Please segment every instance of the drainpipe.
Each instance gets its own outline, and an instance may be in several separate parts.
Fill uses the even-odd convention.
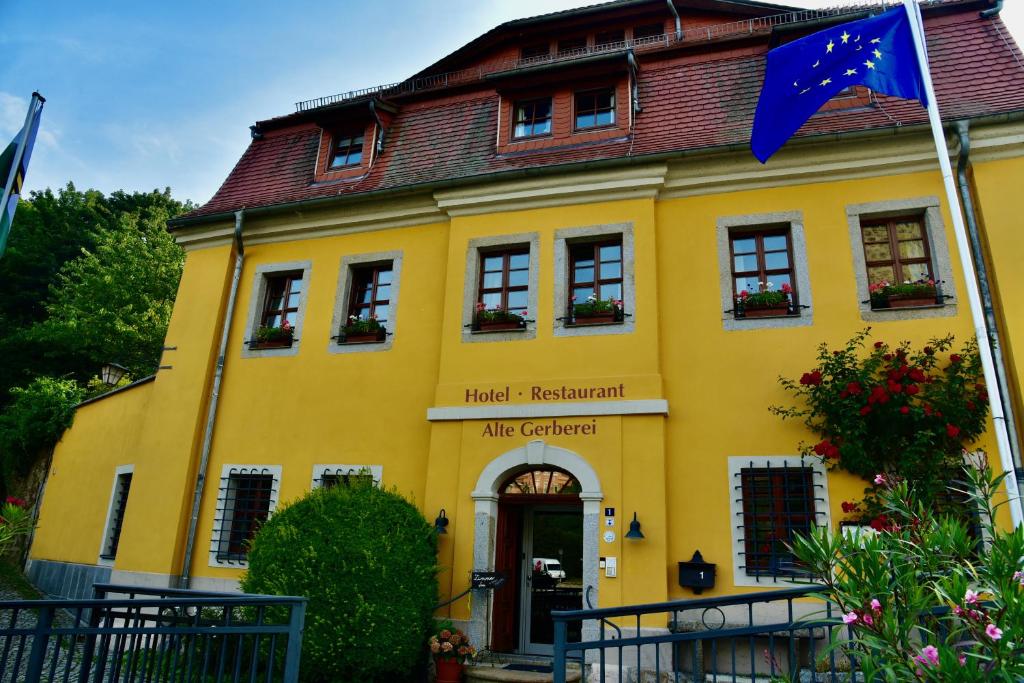
[[[383,150],[386,138],[386,130],[376,107],[375,100],[371,99],[369,103],[369,108],[371,113],[376,121],[378,127],[379,133],[376,143],[376,151],[379,155]]]
[[[1003,399],[1003,407],[1013,463],[1017,471],[1018,481],[1021,477],[1021,450],[1013,410],[1002,346],[1000,340],[994,309],[988,270],[982,245],[967,173],[970,152],[969,121],[961,120],[954,124],[960,147],[957,166],[958,189],[963,207],[972,254],[975,265],[986,325],[993,349],[993,358],[1000,395]]]
[[[242,236],[242,231],[244,220],[244,209],[235,212],[234,240],[235,244],[235,265],[222,328],[214,376],[208,403],[208,410],[187,535],[179,584],[179,588],[186,589],[190,586],[192,560],[199,515],[207,474],[225,361],[227,344],[244,258],[244,246]]]
[[[667,0],[668,7],[674,18],[675,26],[675,35],[678,42],[682,42],[683,36],[680,17],[676,8],[675,8],[673,0]]]
[[[982,18],[990,18],[998,15],[1003,7],[1003,0],[995,0],[994,6],[988,9],[984,10],[979,13]]]

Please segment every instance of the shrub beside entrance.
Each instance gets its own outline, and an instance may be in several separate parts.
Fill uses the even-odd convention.
[[[309,600],[305,621],[301,665],[303,681],[404,681],[423,662],[424,644],[433,625],[432,614],[437,601],[436,539],[431,525],[411,503],[398,494],[356,481],[351,484],[316,490],[279,510],[258,532],[249,551],[249,569],[240,583],[243,590],[253,593],[306,596]]]

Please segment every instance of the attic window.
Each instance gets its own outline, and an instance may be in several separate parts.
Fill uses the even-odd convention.
[[[525,60],[540,57],[545,57],[550,55],[550,46],[547,42],[524,47],[521,49],[521,59]]]
[[[664,24],[660,23],[647,24],[634,27],[633,32],[633,39],[637,40],[664,35]]]
[[[576,38],[572,38],[560,40],[558,42],[558,51],[559,55],[576,51],[585,50],[587,46],[587,41],[586,37],[578,37]]]
[[[616,30],[611,30],[597,33],[595,37],[595,45],[605,45],[624,42],[625,38],[625,33],[623,29]]]
[[[362,133],[351,133],[347,134],[342,134],[334,138],[332,146],[332,154],[329,169],[333,170],[351,166],[359,165],[361,163],[364,138]]]
[[[578,130],[594,128],[614,124],[615,120],[615,92],[613,88],[602,89],[575,93],[575,128]]]
[[[540,99],[518,102],[515,108],[513,138],[524,138],[551,134],[552,112],[552,102],[551,98]]]

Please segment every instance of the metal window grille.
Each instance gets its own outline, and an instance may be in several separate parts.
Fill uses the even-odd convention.
[[[132,473],[123,473],[118,475],[114,495],[113,507],[110,524],[101,558],[112,561],[116,556],[125,513],[126,504],[132,480]]]
[[[781,467],[766,466],[742,468],[736,475],[740,480],[735,486],[741,505],[739,529],[742,533],[742,567],[748,576],[772,578],[781,577],[799,577],[805,574],[786,545],[797,535],[809,532],[818,522],[818,517],[824,517],[825,511],[818,511],[816,503],[824,501],[817,493],[825,484],[814,480],[822,474],[810,467],[788,465],[785,461]]]
[[[279,483],[276,476],[267,468],[243,468],[230,470],[227,477],[222,478],[217,512],[215,520],[219,525],[220,532],[213,540],[216,559],[221,562],[244,562],[248,551],[248,545],[261,523],[268,518]]]
[[[319,479],[321,488],[333,488],[337,486],[350,486],[357,483],[369,485],[373,485],[373,475],[365,471],[357,471],[353,469],[343,470],[339,468],[332,470],[328,469],[323,471]]]

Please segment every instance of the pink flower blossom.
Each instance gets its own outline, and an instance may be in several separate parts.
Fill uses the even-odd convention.
[[[870,602],[870,606],[873,611],[877,613],[881,612],[882,607],[880,601],[874,598]]]
[[[930,667],[938,664],[939,655],[936,646],[929,645],[922,648],[921,653],[914,658],[914,661],[925,667]]]
[[[877,485],[883,485],[887,482],[883,474],[876,474],[874,479],[874,483]]]
[[[961,666],[964,666],[966,663],[966,657],[963,653],[958,656],[958,661]]]
[[[968,589],[965,594],[964,599],[964,603],[968,605],[978,604],[978,594],[972,590]]]
[[[1024,572],[1020,571],[1014,572],[1013,579],[1018,580],[1020,584],[1020,586],[1024,587]]]
[[[989,623],[986,627],[985,632],[988,637],[993,641],[997,641],[1001,639],[1004,632],[994,624]]]
[[[873,618],[870,613],[865,613],[863,616],[863,620],[865,624],[870,625],[868,626],[873,625]]]
[[[859,618],[855,612],[852,611],[847,614],[843,615],[842,619],[844,624],[851,624],[856,622]]]

